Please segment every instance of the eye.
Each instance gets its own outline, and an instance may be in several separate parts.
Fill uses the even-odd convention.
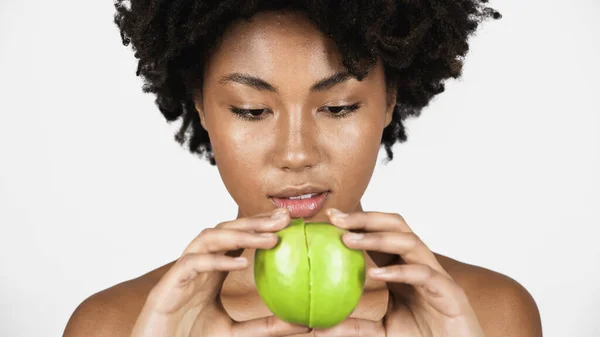
[[[244,120],[257,121],[263,119],[263,113],[268,109],[242,109],[232,106],[230,106],[230,111],[235,114],[235,116],[239,118]]]
[[[349,115],[357,110],[361,107],[361,103],[355,103],[355,104],[347,106],[326,106],[321,109],[324,109],[331,114],[333,118],[341,118],[349,116]]]
[[[258,121],[263,119],[266,111],[269,109],[244,109],[238,108],[234,106],[230,106],[230,111],[235,114],[236,117],[245,120],[254,121]],[[321,110],[324,110],[330,114],[334,118],[342,118],[348,116],[357,110],[361,107],[361,103],[356,103],[351,105],[345,106],[326,106],[321,108]]]

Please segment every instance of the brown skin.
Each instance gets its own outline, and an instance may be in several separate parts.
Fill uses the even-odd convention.
[[[395,100],[385,89],[385,79],[382,66],[379,62],[362,82],[351,78],[321,92],[310,92],[312,84],[344,69],[334,44],[301,15],[293,13],[261,13],[250,23],[238,23],[229,28],[206,66],[203,95],[197,95],[196,105],[203,126],[209,133],[218,169],[227,189],[239,207],[237,218],[270,211],[275,207],[268,197],[283,187],[312,183],[331,191],[324,209],[308,221],[330,221],[324,210],[331,206],[346,212],[362,212],[360,200],[372,176],[378,154],[383,128],[390,123]],[[459,262],[438,254],[433,254],[440,265],[465,292],[487,337],[502,336],[538,337],[542,335],[538,310],[532,297],[520,284],[506,276],[486,269]],[[149,292],[169,269],[173,262],[135,279],[125,282],[91,296],[78,307],[67,325],[64,336],[128,336]],[[234,320],[244,320],[271,315],[258,296],[255,290],[251,265],[245,270],[229,273],[221,293],[223,305]],[[366,290],[352,317],[379,320],[386,314],[388,293],[385,282],[367,277]],[[269,83],[277,92],[256,89],[240,83],[220,83],[222,77],[236,72],[258,77]],[[230,105],[245,109],[266,109],[260,121],[241,120],[228,110]],[[361,102],[361,108],[343,118],[334,118],[326,107],[350,105]],[[377,256],[366,254],[368,267],[376,266]],[[252,260],[253,250],[247,249],[241,254]]]
[[[362,83],[352,78],[322,92],[310,92],[311,86],[320,80],[345,70],[332,41],[325,39],[319,31],[297,14],[279,18],[269,13],[260,13],[252,24],[235,25],[225,33],[223,42],[206,65],[203,100],[199,97],[196,104],[204,128],[208,131],[219,172],[228,191],[239,207],[238,218],[273,210],[274,206],[268,196],[287,186],[296,186],[311,183],[331,191],[325,206],[350,211],[361,210],[360,200],[370,180],[375,166],[383,130],[391,121],[395,98],[386,95],[383,68],[379,63]],[[242,73],[261,78],[276,89],[277,93],[253,88],[239,83],[219,83],[221,78],[232,73]],[[260,121],[239,120],[229,109],[230,105],[245,109],[266,109]],[[333,118],[327,107],[351,105],[360,101],[363,107],[343,118]],[[323,210],[309,221],[328,221]]]

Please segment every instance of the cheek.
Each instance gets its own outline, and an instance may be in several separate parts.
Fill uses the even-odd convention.
[[[378,120],[366,118],[358,118],[350,123],[340,123],[337,127],[337,131],[333,133],[332,138],[328,143],[332,144],[330,152],[335,161],[348,166],[349,169],[359,169],[370,165],[365,165],[376,160],[381,140],[383,130]]]
[[[230,112],[215,105],[211,109],[210,115],[206,117],[209,131],[209,135],[213,153],[220,169],[226,170],[228,174],[237,175],[241,174],[246,170],[254,170],[256,165],[257,155],[264,148],[264,144],[261,144],[262,138],[256,136],[260,122],[256,124],[238,119]]]
[[[363,118],[351,123],[340,123],[337,132],[333,133],[329,141],[330,147],[329,152],[333,166],[332,168],[338,181],[339,188],[342,193],[337,196],[348,200],[340,200],[342,204],[347,204],[356,202],[365,191],[373,173],[378,155],[380,147],[381,138],[383,130],[382,125],[383,122],[376,119]]]
[[[264,138],[258,137],[254,125],[245,126],[238,121],[224,120],[219,122],[216,128],[218,132],[211,136],[211,142],[216,159],[225,166],[229,167],[233,166],[238,168],[238,170],[249,169],[256,165],[258,158],[257,154],[261,152],[265,147]]]
[[[210,136],[212,148],[220,175],[226,188],[236,203],[244,209],[252,210],[256,207],[252,204],[258,201],[257,194],[262,192],[261,188],[263,185],[261,172],[263,165],[261,160],[264,156],[260,155],[268,145],[264,143],[265,139],[256,136],[256,130],[251,126],[244,127],[244,123],[232,118],[221,118],[221,120],[215,120],[215,125],[211,125],[211,134]],[[248,191],[254,191],[249,194]]]

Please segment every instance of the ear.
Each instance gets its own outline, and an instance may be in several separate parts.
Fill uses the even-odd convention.
[[[395,88],[390,90],[387,94],[385,118],[384,128],[388,126],[391,123],[393,115],[393,112],[396,106],[396,102],[397,96],[396,90]]]
[[[200,120],[200,122],[203,128],[208,131],[207,127],[206,126],[205,116],[203,103],[203,99],[202,95],[199,91],[195,91],[193,96],[194,106],[199,116]]]

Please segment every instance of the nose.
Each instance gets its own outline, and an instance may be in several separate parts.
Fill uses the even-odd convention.
[[[318,143],[318,131],[316,121],[310,112],[300,110],[280,115],[276,123],[275,138],[274,164],[280,169],[286,171],[300,171],[311,168],[317,165],[321,159],[320,151]]]

